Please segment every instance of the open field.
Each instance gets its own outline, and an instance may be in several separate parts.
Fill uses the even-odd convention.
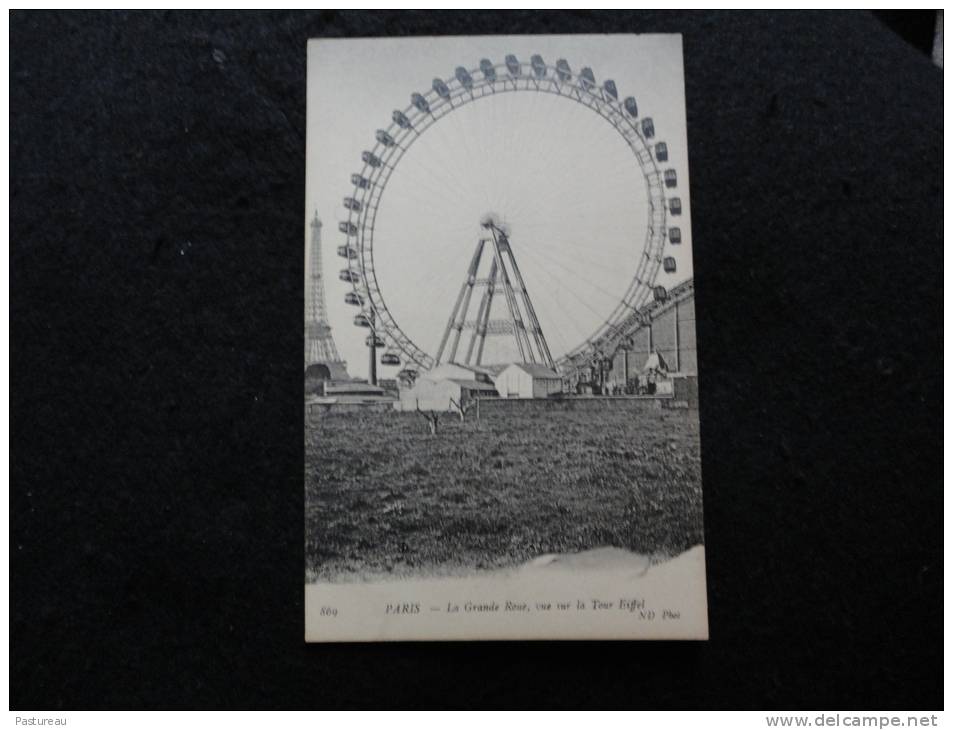
[[[700,458],[696,409],[657,409],[651,404],[634,402],[614,408],[484,409],[478,422],[471,413],[464,424],[450,414],[441,417],[439,433],[432,437],[419,413],[327,413],[310,421],[306,430],[306,580],[353,580],[375,575],[461,574],[480,569],[516,565],[543,554],[576,552],[602,546],[615,546],[662,559],[703,542]]]

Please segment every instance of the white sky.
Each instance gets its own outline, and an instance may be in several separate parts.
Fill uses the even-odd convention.
[[[647,219],[646,186],[636,159],[618,133],[596,113],[571,100],[545,94],[519,92],[481,99],[450,113],[425,132],[400,161],[385,190],[375,228],[374,253],[382,295],[403,331],[420,347],[434,355],[481,231],[478,220],[490,210],[506,220],[511,230],[510,240],[553,356],[557,358],[593,333],[622,297],[632,277],[644,244]],[[459,64],[473,69],[484,56],[499,64],[511,52],[525,64],[538,52],[549,65],[565,57],[574,73],[590,65],[598,82],[614,78],[620,97],[635,96],[640,116],[654,119],[657,141],[667,142],[670,161],[659,166],[676,168],[679,186],[671,193],[682,199],[683,215],[668,222],[681,228],[683,243],[664,252],[677,260],[676,274],[659,273],[658,282],[668,288],[692,276],[688,168],[680,36],[608,35],[604,36],[490,36],[399,39],[323,39],[309,43],[306,223],[318,212],[324,224],[323,252],[328,312],[335,342],[352,376],[367,377],[366,330],[351,325],[358,310],[342,301],[350,287],[336,276],[345,263],[335,252],[345,241],[336,224],[347,217],[341,201],[352,193],[350,174],[361,170],[361,151],[373,148],[375,130],[389,126],[393,109],[405,109],[413,92],[426,93],[434,77],[449,78]],[[514,360],[512,338],[488,338],[484,362]],[[378,367],[379,377],[392,377],[397,369]],[[480,289],[476,289],[470,311],[475,314]],[[305,227],[306,251],[311,228]]]

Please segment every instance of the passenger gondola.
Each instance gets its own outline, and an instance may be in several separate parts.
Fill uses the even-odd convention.
[[[542,79],[546,77],[546,65],[542,58],[539,54],[536,54],[531,57],[531,66],[537,78]]]
[[[429,103],[427,101],[421,94],[417,93],[413,93],[411,97],[412,104],[420,111],[424,113],[429,113],[430,111]]]
[[[442,98],[449,101],[450,95],[450,91],[445,82],[438,78],[434,78],[432,85],[433,90]]]
[[[458,66],[455,70],[455,77],[462,87],[468,90],[471,90],[473,86],[473,80],[470,74],[466,68],[462,66]]]
[[[584,67],[579,74],[579,79],[581,84],[587,91],[592,89],[596,83],[592,69],[589,67]]]

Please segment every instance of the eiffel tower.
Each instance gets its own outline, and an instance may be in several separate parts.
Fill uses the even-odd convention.
[[[305,320],[305,370],[317,366],[318,370],[325,379],[337,380],[350,380],[346,367],[346,363],[340,358],[331,334],[331,328],[327,320],[321,248],[321,232],[322,224],[316,211],[310,226],[312,230],[310,249],[310,275],[307,281],[306,292],[307,309]]]

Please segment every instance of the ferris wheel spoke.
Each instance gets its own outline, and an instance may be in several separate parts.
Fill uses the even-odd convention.
[[[666,223],[661,172],[651,155],[651,147],[612,90],[611,99],[584,69],[581,75],[561,73],[535,56],[512,72],[511,63],[491,65],[500,75],[488,77],[485,64],[468,72],[463,66],[422,94],[413,94],[411,106],[393,115],[394,123],[378,136],[383,165],[368,193],[360,195],[366,211],[347,219],[360,228],[354,239],[361,253],[354,269],[360,272],[362,287],[381,310],[380,326],[388,341],[420,364],[432,363],[432,358],[417,347],[432,348],[446,315],[464,276],[464,264],[480,235],[477,222],[488,212],[495,212],[512,225],[515,255],[522,259],[527,288],[543,304],[539,313],[563,355],[596,346],[593,341],[615,332],[629,309],[650,300],[665,241],[658,229]],[[532,120],[538,125],[514,134],[514,120]],[[502,343],[488,348],[506,357]]]
[[[587,267],[598,270],[608,275],[619,275],[619,265],[636,258],[638,252],[634,246],[630,249],[618,249],[612,250],[602,247],[592,252],[585,260]],[[551,245],[542,245],[534,247],[531,240],[526,246],[521,245],[521,250],[527,250],[542,257],[551,259],[555,262],[558,258],[563,261],[560,266],[568,273],[576,274],[580,269],[580,248],[575,246],[569,249],[563,246]]]
[[[457,166],[450,164],[440,164],[429,161],[424,157],[415,157],[411,167],[421,173],[417,179],[418,184],[428,187],[432,193],[437,192],[443,196],[452,191],[461,194],[469,194],[471,185],[469,178],[461,173]],[[446,114],[450,121],[445,121],[434,129],[439,134],[449,125],[454,125],[455,114]]]
[[[538,256],[534,255],[530,257],[540,266],[550,271],[553,271],[548,265],[553,264],[564,272],[561,278],[565,279],[569,274],[572,278],[588,285],[592,292],[599,295],[602,299],[610,301],[614,303],[619,301],[619,295],[608,292],[605,287],[581,275],[578,268],[572,268],[561,263],[552,258],[543,256]]]
[[[479,163],[483,158],[474,154],[470,139],[470,135],[461,122],[460,113],[448,115],[451,132],[451,144],[461,151],[465,164],[461,166],[453,165],[453,168],[468,178],[470,193],[478,195],[486,200],[485,192],[482,187],[473,184],[472,169],[475,163]],[[482,107],[478,104],[468,105],[468,114],[477,114]]]
[[[582,307],[594,315],[600,323],[606,319],[606,314],[600,312],[573,290],[557,286],[550,291],[567,291],[573,299],[579,302]],[[566,321],[567,320],[572,321],[578,313],[578,308],[569,306],[562,302],[556,300],[558,309],[562,312],[560,320]],[[559,281],[561,277],[549,270],[543,265],[542,269],[547,271],[547,276],[552,280]],[[580,338],[586,338],[592,328],[578,328]]]
[[[569,251],[550,246],[538,251],[532,249],[541,256],[551,260],[562,268],[568,274],[572,273],[580,276],[583,281],[588,281],[584,273],[576,272],[591,272],[596,279],[611,280],[620,279],[620,268],[637,261],[638,252],[634,246],[629,250],[610,251],[598,248],[590,252]],[[631,275],[623,280],[631,279]]]
[[[413,159],[406,176],[411,178],[412,186],[408,189],[416,191],[424,189],[428,195],[437,199],[443,199],[453,195],[468,195],[468,189],[467,181],[460,177],[459,173],[453,166],[435,165],[421,158]]]
[[[541,268],[539,272],[546,280],[547,285],[539,288],[542,297],[550,302],[553,310],[561,312],[560,321],[572,323],[572,329],[582,337],[587,336],[586,327],[579,325],[576,314],[572,308],[565,307],[554,294],[560,290],[560,281]],[[552,327],[543,327],[547,337],[554,335],[557,341],[561,352],[566,352],[571,349],[571,345],[566,339],[563,327],[557,322]],[[532,293],[536,296],[536,289]]]
[[[391,200],[399,199],[415,206],[413,210],[441,210],[445,208],[455,193],[448,192],[448,186],[440,186],[428,180],[417,179],[417,176],[412,175],[405,178],[407,184],[395,189],[400,191],[390,197]]]

